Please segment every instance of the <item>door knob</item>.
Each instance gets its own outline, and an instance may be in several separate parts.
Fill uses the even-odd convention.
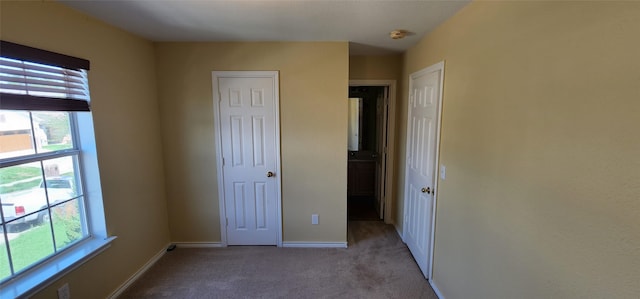
[[[421,192],[424,193],[430,194],[431,192],[431,191],[430,187],[425,187],[427,188],[423,188],[422,187]]]
[[[273,172],[269,171],[268,173],[267,171],[267,177],[273,177],[275,174]]]

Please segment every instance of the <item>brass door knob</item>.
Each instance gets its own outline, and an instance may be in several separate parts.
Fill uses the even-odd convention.
[[[275,174],[273,172],[269,171],[268,173],[267,171],[267,177],[273,177]]]
[[[421,192],[424,193],[430,194],[431,192],[431,191],[430,187],[425,187],[427,188],[423,188],[422,187]]]

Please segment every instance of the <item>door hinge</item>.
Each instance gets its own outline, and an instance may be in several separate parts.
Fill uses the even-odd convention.
[[[224,218],[226,219],[226,225],[228,228],[228,222],[229,224],[228,218]]]
[[[222,166],[225,166],[225,160],[226,159],[222,158]]]

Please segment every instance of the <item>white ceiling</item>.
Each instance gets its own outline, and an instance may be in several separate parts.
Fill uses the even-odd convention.
[[[349,41],[351,55],[369,55],[402,52],[416,43],[426,34],[467,4],[469,0],[414,1],[402,0],[261,0],[72,0],[58,0],[59,2],[133,33],[154,41]],[[395,29],[406,29],[415,34],[401,40],[393,40],[389,38],[389,32]]]

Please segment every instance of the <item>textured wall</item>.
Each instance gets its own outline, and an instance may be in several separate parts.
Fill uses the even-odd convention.
[[[4,40],[88,59],[92,62],[89,74],[91,98],[107,228],[109,234],[119,236],[110,248],[39,293],[35,298],[57,298],[56,289],[67,281],[74,298],[104,298],[132,275],[169,242],[160,131],[159,112],[156,93],[154,47],[152,43],[105,24],[52,1],[1,1],[1,26],[0,37]]]
[[[280,72],[280,106],[283,226],[283,241],[346,242],[346,177],[348,62],[348,44],[344,42],[324,43],[157,43],[158,78],[167,180],[167,193],[172,241],[205,242],[220,242],[219,205],[215,154],[212,85],[212,71],[249,70],[275,70]],[[320,215],[320,225],[311,225],[311,216],[314,212]]]
[[[446,60],[441,149],[441,163],[447,166],[447,178],[439,183],[435,244],[434,281],[446,298],[637,298],[640,293],[640,145],[640,87],[640,38],[640,3],[625,2],[473,2],[407,52],[404,76],[442,60]],[[403,161],[407,102],[403,99],[399,155]]]

